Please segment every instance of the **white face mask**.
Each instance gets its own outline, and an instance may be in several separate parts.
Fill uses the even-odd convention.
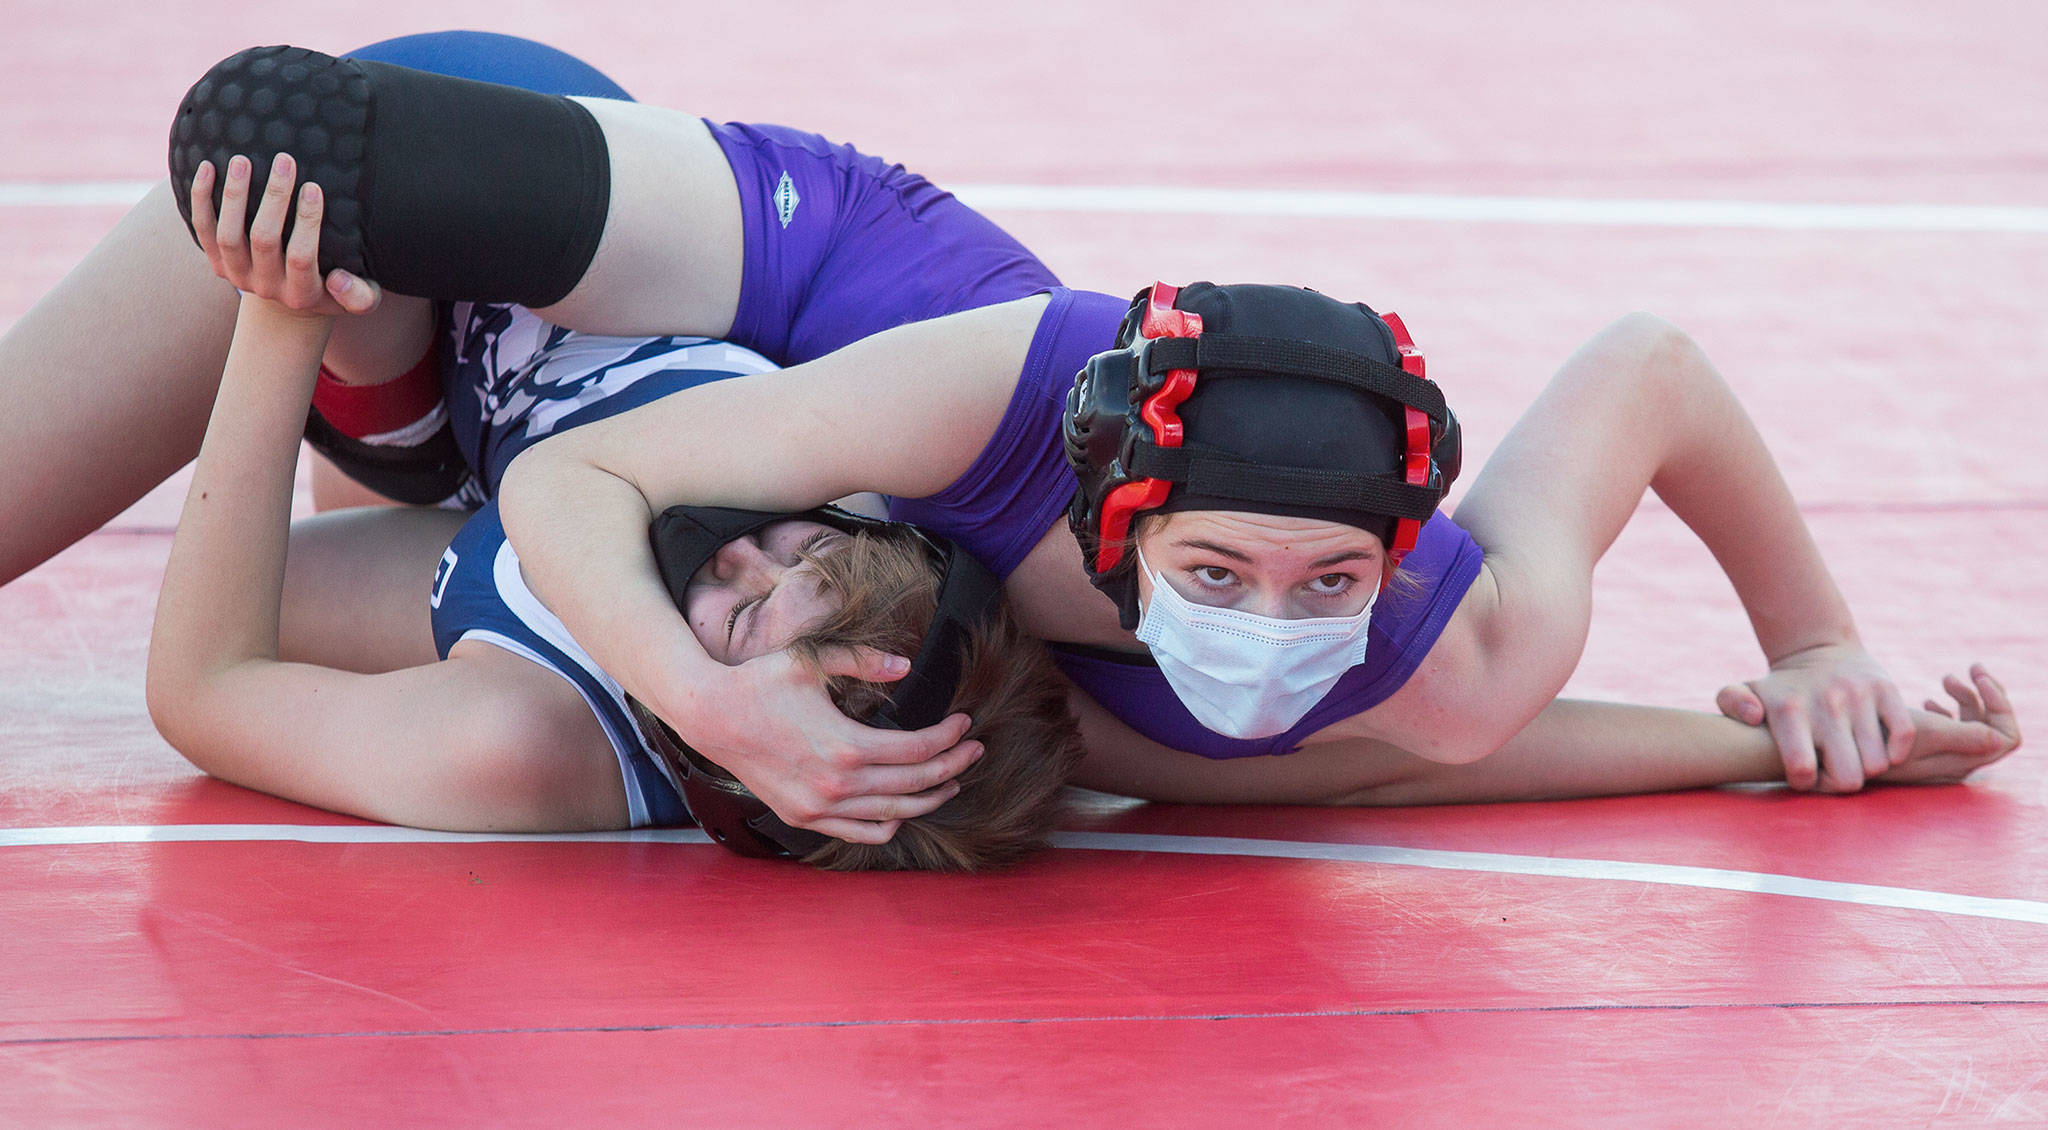
[[[1178,698],[1204,727],[1233,738],[1262,738],[1285,732],[1303,718],[1351,667],[1363,661],[1367,649],[1369,620],[1378,593],[1358,612],[1348,616],[1288,620],[1197,604],[1181,596],[1160,574],[1151,571],[1139,552],[1138,566],[1152,575],[1152,594],[1135,634],[1149,649]]]

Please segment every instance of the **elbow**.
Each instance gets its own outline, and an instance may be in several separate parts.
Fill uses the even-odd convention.
[[[1655,414],[1655,418],[1689,420],[1697,410],[1701,390],[1721,384],[1703,350],[1691,336],[1670,321],[1652,313],[1637,311],[1623,316],[1605,330],[1602,335],[1626,361],[1621,371],[1635,375],[1641,395],[1648,398],[1641,411]]]
[[[203,680],[168,671],[152,661],[145,682],[145,700],[150,719],[160,736],[175,750],[202,771],[216,776],[220,775],[206,758],[207,745],[201,720],[205,713],[202,704],[205,689]]]
[[[223,779],[234,779],[216,755],[224,739],[223,722],[226,716],[221,695],[221,678],[233,669],[206,670],[166,660],[153,649],[145,677],[145,703],[153,726],[168,744],[201,771]]]
[[[1421,760],[1439,766],[1465,766],[1481,761],[1507,746],[1539,711],[1529,711],[1525,716],[1504,709],[1463,712],[1458,723],[1449,721],[1433,728],[1427,736],[1412,743],[1408,751]]]
[[[1441,765],[1455,766],[1472,764],[1492,754],[1506,744],[1506,739],[1489,734],[1474,735],[1461,734],[1452,739],[1431,743],[1429,748],[1417,751],[1419,756],[1428,761]]]
[[[547,444],[536,444],[519,453],[509,464],[501,477],[496,497],[501,517],[511,538],[513,528],[523,519],[530,496],[537,493],[536,480],[545,480],[548,474],[547,465],[554,457]]]
[[[186,678],[152,649],[145,676],[145,703],[152,723],[160,735],[182,754],[186,749],[192,711],[190,707],[193,696],[193,680]]]

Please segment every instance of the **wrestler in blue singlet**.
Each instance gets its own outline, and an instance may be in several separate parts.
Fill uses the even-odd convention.
[[[522,307],[458,303],[446,336],[444,386],[458,443],[474,472],[464,498],[482,505],[450,542],[437,570],[430,598],[435,646],[443,659],[458,641],[479,640],[518,654],[556,673],[575,686],[600,722],[617,756],[633,826],[689,823],[669,768],[641,736],[620,685],[601,669],[527,587],[492,498],[505,468],[520,451],[552,435],[702,384],[776,368],[760,355],[725,342],[690,337],[614,338],[578,334],[547,324]]]

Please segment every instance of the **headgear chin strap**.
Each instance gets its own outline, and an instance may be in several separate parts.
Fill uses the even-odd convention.
[[[1138,624],[1137,576],[1125,559],[1131,522],[1145,510],[1239,510],[1337,521],[1375,533],[1386,543],[1390,569],[1401,561],[1459,472],[1461,439],[1457,423],[1400,319],[1295,287],[1195,283],[1181,289],[1161,282],[1136,295],[1113,350],[1093,357],[1077,377],[1063,414],[1063,441],[1080,485],[1068,514],[1093,584],[1116,601],[1126,630]]]
[[[814,521],[848,532],[903,530],[915,536],[942,575],[935,612],[908,673],[894,684],[888,702],[864,722],[882,728],[914,731],[943,720],[959,684],[963,651],[973,630],[993,616],[1001,598],[1001,582],[963,548],[912,525],[869,518],[831,506],[792,514],[713,507],[676,506],[665,511],[651,523],[650,537],[659,573],[679,611],[692,576],[725,544],[787,518]],[[675,770],[684,804],[697,824],[716,841],[736,853],[755,858],[803,858],[830,841],[827,836],[787,824],[756,796],[738,789],[732,777],[696,751],[641,704],[635,703],[637,718],[647,738]]]

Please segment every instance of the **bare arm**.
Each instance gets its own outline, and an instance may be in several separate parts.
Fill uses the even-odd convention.
[[[1810,788],[1823,760],[1830,788],[1850,789],[1903,758],[1912,745],[1911,720],[1896,689],[1861,648],[1854,623],[1762,439],[1725,384],[1692,340],[1658,318],[1633,314],[1602,331],[1570,358],[1488,461],[1456,516],[1485,550],[1500,604],[1485,645],[1492,655],[1487,681],[1496,701],[1516,702],[1529,718],[1568,678],[1585,640],[1592,569],[1631,515],[1646,488],[1655,490],[1711,551],[1737,589],[1766,657],[1776,670],[1810,667],[1806,677],[1783,679],[1771,725],[1791,784]]]
[[[1284,757],[1213,761],[1170,749],[1135,734],[1078,691],[1071,696],[1090,750],[1075,783],[1098,790],[1175,803],[1280,803],[1390,806],[1544,800],[1659,792],[1782,779],[1782,767],[1769,732],[1709,713],[1591,701],[1556,700],[1494,753],[1468,764],[1447,764],[1418,757],[1381,742],[1348,738],[1309,746]],[[2011,706],[1997,682],[1979,668],[1968,682],[1951,678],[1955,717],[1932,710],[1919,714],[1914,746],[1905,761],[1877,779],[1902,783],[1955,782],[2017,748],[2020,736]]]
[[[828,702],[814,675],[780,652],[727,668],[706,654],[677,612],[656,570],[646,531],[653,515],[680,502],[793,511],[865,489],[920,497],[945,488],[982,450],[1005,409],[1044,301],[1026,300],[891,330],[794,369],[716,382],[568,432],[529,449],[508,469],[499,496],[502,518],[533,588],[602,666],[703,753],[729,770],[789,822],[854,842],[886,841],[898,821],[934,808],[943,797],[915,797],[963,769],[972,751],[957,744],[967,728],[964,715],[915,733],[884,731],[853,723]],[[833,657],[827,671],[872,679],[898,677],[908,668],[876,653]]]
[[[168,741],[210,774],[284,797],[369,818],[444,828],[569,828],[621,826],[625,801],[601,733],[573,692],[519,684],[485,661],[434,663],[375,676],[279,661],[280,615],[293,481],[300,434],[331,319],[300,312],[320,301],[311,243],[319,228],[318,194],[307,192],[290,256],[295,268],[256,283],[298,307],[246,294],[161,591],[147,674],[149,710]],[[249,241],[258,253],[274,258],[291,181],[273,176],[277,200],[268,200]],[[575,732],[579,711],[588,735]]]

